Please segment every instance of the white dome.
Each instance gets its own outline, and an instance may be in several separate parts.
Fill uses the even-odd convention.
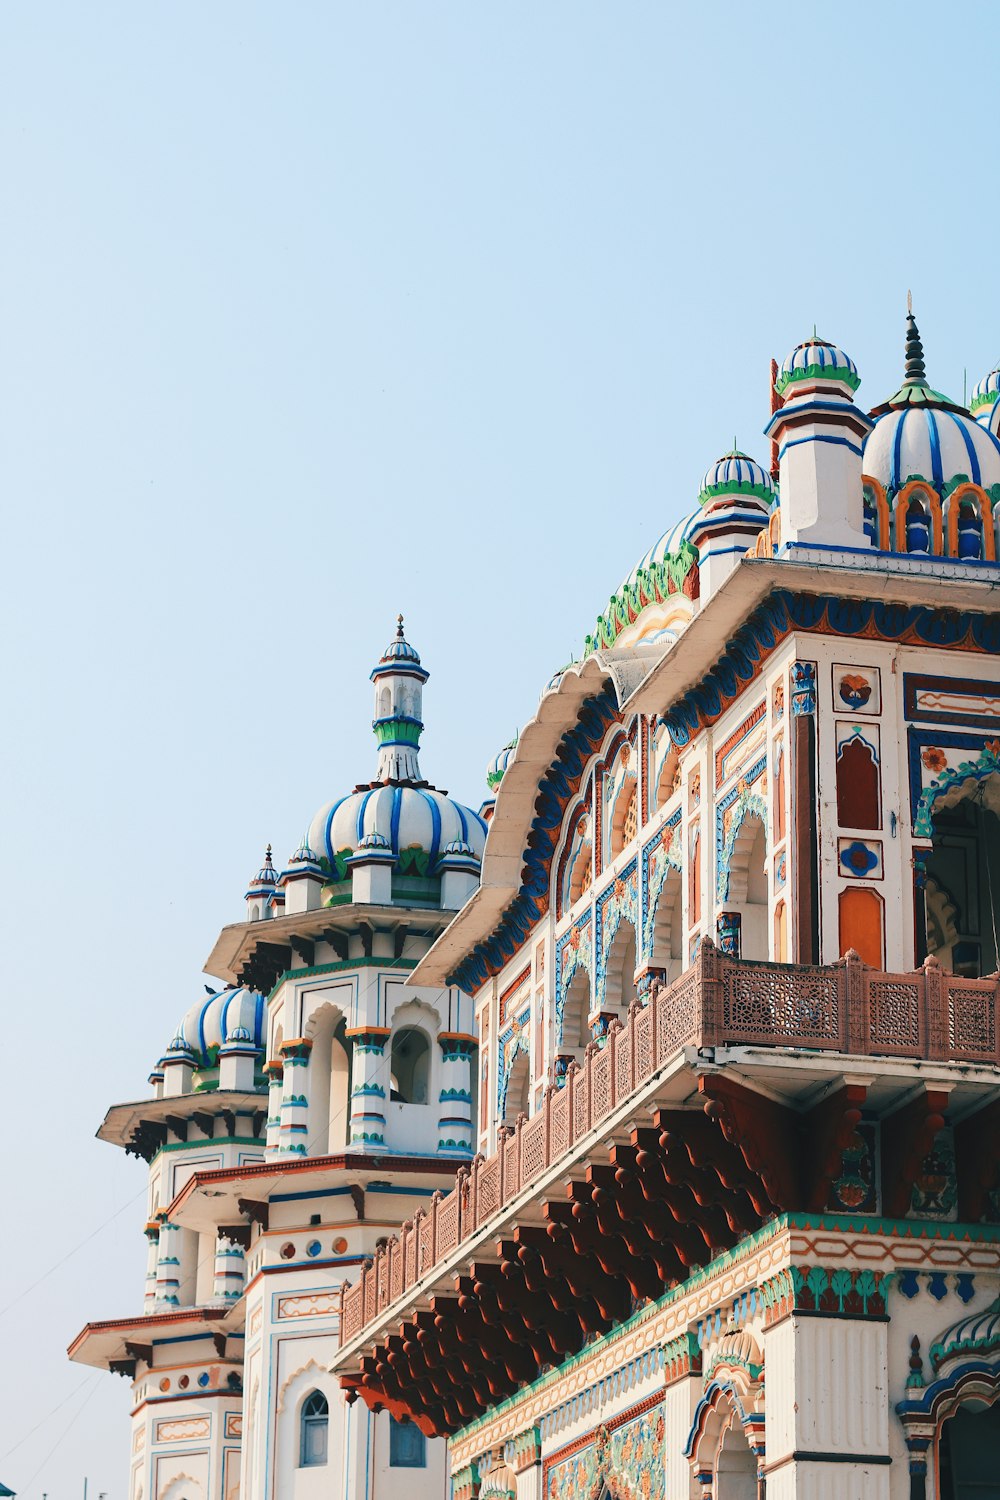
[[[844,351],[815,336],[796,346],[783,362],[776,383],[777,394],[789,398],[797,386],[810,386],[820,383],[836,382],[845,386],[852,392],[858,388],[860,381],[855,363]]]
[[[405,857],[409,850],[427,855],[415,862],[420,873],[431,874],[444,847],[457,840],[469,845],[478,859],[482,857],[486,835],[486,825],[479,815],[435,788],[379,784],[356,791],[325,806],[314,817],[308,829],[308,844],[328,863],[336,878],[343,878],[343,857],[353,852],[372,834],[382,835],[398,862],[402,853],[407,869],[411,862]]]
[[[177,1030],[177,1036],[182,1037],[194,1054],[197,1068],[203,1069],[215,1067],[214,1050],[221,1046],[233,1030],[242,1029],[248,1033],[255,1046],[262,1048],[266,1007],[265,996],[241,986],[227,988],[199,1000],[186,1012]]]
[[[704,506],[723,497],[744,496],[760,500],[767,507],[774,498],[774,487],[770,476],[762,467],[746,454],[735,449],[718,459],[704,475],[698,501]]]
[[[989,430],[969,416],[953,409],[927,404],[889,410],[879,417],[864,446],[863,469],[865,475],[875,479],[890,493],[896,493],[912,478],[923,479],[939,492],[959,478],[965,478],[987,489],[1000,482],[1000,445]]]
[[[972,415],[982,422],[988,421],[988,417],[1000,396],[1000,367],[991,371],[976,384],[972,391],[969,408]]]

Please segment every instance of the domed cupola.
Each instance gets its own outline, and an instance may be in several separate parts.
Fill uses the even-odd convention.
[[[776,392],[786,402],[809,393],[824,391],[845,395],[850,399],[861,382],[854,361],[837,346],[817,337],[814,330],[813,337],[797,345],[782,363],[775,385]]]
[[[487,770],[486,780],[491,794],[495,794],[502,780],[508,765],[513,758],[516,751],[519,736],[516,732],[494,758]]]
[[[203,996],[185,1013],[167,1053],[185,1051],[197,1073],[213,1073],[219,1063],[219,1049],[239,1031],[241,1043],[260,1049],[264,1044],[264,1025],[267,1006],[264,996],[238,985]]]
[[[321,900],[345,899],[344,882],[354,881],[354,900],[388,902],[391,887],[401,876],[423,884],[422,904],[431,904],[440,859],[447,846],[457,840],[470,847],[477,862],[483,855],[487,823],[476,813],[429,784],[421,775],[417,751],[422,730],[422,689],[429,676],[415,648],[405,638],[400,615],[397,632],[370,675],[375,685],[375,714],[373,726],[378,746],[377,778],[320,808],[310,823],[304,843],[319,862],[326,883]],[[416,885],[411,884],[401,902],[417,900]]]
[[[970,412],[978,422],[995,436],[1000,436],[1000,366],[992,370],[977,383],[973,390],[970,403]]]
[[[872,410],[877,420],[863,447],[863,476],[878,481],[890,502],[910,481],[919,481],[934,491],[943,500],[964,480],[988,490],[1000,481],[1000,445],[988,429],[973,419],[967,409],[931,387],[927,381],[921,340],[911,309],[907,314],[904,382],[886,403]]]
[[[734,448],[719,459],[705,474],[698,497],[699,510],[690,518],[685,528],[685,538],[699,551],[700,596],[703,601],[717,590],[737,565],[767,522],[775,492],[770,476],[758,463],[736,448],[734,443]]]
[[[270,917],[276,914],[276,909],[284,906],[284,895],[278,888],[278,874],[273,864],[272,855],[272,848],[269,842],[266,848],[264,863],[250,881],[245,896],[250,921]]]
[[[774,488],[769,474],[757,463],[735,447],[720,458],[705,472],[697,501],[703,510],[712,509],[719,503],[741,499],[762,501],[766,512],[774,498]]]

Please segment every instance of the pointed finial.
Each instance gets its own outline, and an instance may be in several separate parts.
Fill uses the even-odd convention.
[[[813,337],[814,341],[818,336],[817,329],[817,325],[814,321],[813,328]]]
[[[908,313],[912,315],[912,292],[908,288],[907,297],[907,305]]]
[[[270,842],[266,845],[265,860],[265,866],[270,867],[272,864],[272,846]]]
[[[912,298],[908,291],[907,334],[906,332],[904,379],[905,384],[926,386],[923,350],[919,332],[912,311]]]
[[[396,639],[403,639],[403,630],[404,618],[401,612],[397,617],[397,626]]]

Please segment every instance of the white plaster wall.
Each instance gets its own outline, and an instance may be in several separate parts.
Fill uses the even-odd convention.
[[[905,1468],[901,1472],[895,1467],[866,1464],[821,1464],[801,1462],[787,1464],[777,1471],[767,1475],[767,1500],[891,1500],[904,1500],[909,1494],[909,1476]]]
[[[447,1500],[451,1489],[446,1442],[427,1440],[426,1451],[427,1463],[426,1468],[390,1467],[389,1415],[382,1412],[372,1421],[371,1472],[370,1500]],[[354,1481],[353,1500],[366,1500],[364,1489],[359,1487],[363,1477],[359,1472]]]
[[[700,1391],[700,1381],[695,1377],[686,1377],[669,1386],[666,1391],[664,1405],[665,1429],[665,1457],[666,1500],[697,1500],[699,1487],[694,1480],[690,1463],[684,1453]]]

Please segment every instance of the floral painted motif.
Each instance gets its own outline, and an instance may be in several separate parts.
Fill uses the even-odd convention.
[[[937,747],[928,747],[923,750],[921,757],[924,766],[935,773],[944,770],[947,764],[947,758],[944,751]]]
[[[551,1463],[547,1472],[546,1500],[599,1500],[606,1489],[612,1500],[661,1500],[665,1493],[665,1467],[664,1460],[665,1424],[662,1409],[658,1407],[610,1430],[605,1425],[598,1429],[593,1442],[562,1462]]]
[[[865,706],[871,697],[872,691],[872,686],[866,678],[857,674],[846,674],[840,679],[839,688],[839,695],[842,701],[849,707],[856,710]]]
[[[603,1006],[606,983],[607,956],[622,920],[628,921],[635,930],[638,926],[638,897],[637,862],[633,859],[622,871],[610,890],[606,890],[597,900],[597,925],[596,930],[597,964],[594,988],[594,1009],[599,1010]]]
[[[680,815],[679,811],[643,851],[645,907],[642,938],[642,958],[651,963],[654,943],[654,930],[659,900],[670,871],[681,872],[682,866]]]
[[[843,872],[858,878],[881,877],[881,845],[878,841],[866,842],[858,839],[850,840],[840,839],[839,860]]]

